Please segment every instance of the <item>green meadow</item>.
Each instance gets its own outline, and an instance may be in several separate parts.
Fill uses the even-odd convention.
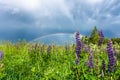
[[[4,55],[0,62],[0,80],[119,80],[120,78],[120,45],[118,44],[116,44],[112,45],[116,48],[116,52],[115,54],[117,63],[116,61],[116,64],[115,71],[111,73],[108,72],[108,56],[106,50],[106,46],[105,44],[101,46],[101,48],[94,44],[89,44],[89,46],[93,49],[94,63],[94,67],[91,72],[90,68],[87,65],[89,53],[84,48],[83,46],[82,51],[82,52],[80,56],[80,61],[79,65],[76,65],[75,61],[76,59],[76,44],[63,46],[51,45],[46,45],[39,43],[38,44],[30,43],[23,41],[24,42],[19,42],[14,44],[10,42],[2,42],[1,47],[0,45],[0,50],[4,52]],[[105,71],[103,76],[102,67],[102,61],[105,60]]]

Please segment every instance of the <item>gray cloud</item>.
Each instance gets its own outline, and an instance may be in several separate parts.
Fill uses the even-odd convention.
[[[118,34],[119,34],[120,16],[120,10],[119,12],[120,6],[120,1],[118,0],[85,0],[87,1],[79,0],[74,0],[76,1],[70,0],[44,0],[0,0],[0,35],[1,39],[7,39],[16,40],[19,38],[25,38],[29,40],[31,40],[35,38],[49,34],[58,33],[60,32],[73,33],[77,30],[80,30],[82,34],[86,34],[89,35],[90,31],[95,25],[98,26],[99,29],[103,29],[104,31],[108,31],[115,35],[111,36],[112,37]]]

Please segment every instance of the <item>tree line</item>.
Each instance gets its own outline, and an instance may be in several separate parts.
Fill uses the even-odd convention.
[[[82,39],[83,42],[85,43],[89,43],[98,44],[98,42],[100,37],[99,36],[99,31],[96,26],[95,26],[92,31],[90,35],[91,36],[84,36]],[[114,45],[116,43],[119,44],[120,44],[120,38],[111,38],[111,39]],[[104,37],[103,45],[104,43],[105,45],[108,41],[108,38],[106,37]]]

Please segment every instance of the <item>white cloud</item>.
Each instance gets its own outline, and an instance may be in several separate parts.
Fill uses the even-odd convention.
[[[12,8],[11,13],[13,14],[20,13],[18,12],[23,11],[32,16],[36,20],[35,22],[35,26],[37,22],[37,24],[41,24],[41,22],[38,22],[42,19],[40,18],[45,18],[53,20],[57,18],[57,17],[64,16],[64,17],[69,19],[72,23],[74,23],[73,16],[72,11],[71,13],[73,6],[70,6],[72,5],[66,2],[68,1],[64,0],[2,0],[1,3],[10,8],[11,10]],[[42,23],[43,24],[44,26],[44,23]]]
[[[16,9],[18,13],[18,10],[22,10],[29,13],[30,14],[32,14],[36,16],[36,17],[41,16],[54,16],[59,15],[61,14],[66,16],[72,20],[72,16],[70,10],[70,6],[68,6],[65,0],[2,0],[0,3],[4,4],[6,6],[12,7],[13,9],[13,13],[17,12],[16,11]]]
[[[22,24],[24,20],[23,16],[24,17],[32,19],[30,23],[28,22],[26,27],[29,29],[31,26],[31,30],[33,26],[36,30],[48,29],[50,28],[51,30],[54,29],[61,31],[66,29],[66,30],[68,29],[72,31],[76,28],[76,29],[87,30],[85,29],[89,30],[93,28],[91,27],[95,25],[98,26],[100,28],[108,29],[111,24],[113,25],[118,24],[119,24],[120,20],[120,17],[115,14],[118,13],[114,11],[118,11],[120,14],[120,12],[118,9],[120,5],[118,2],[117,4],[117,0],[0,0],[0,10],[3,9],[0,13],[1,13],[5,11],[8,13],[2,18],[4,19],[13,18],[11,19],[9,20],[12,21],[8,23],[8,25],[13,21],[14,24],[15,19],[19,22],[20,22],[20,26],[22,27],[21,23]],[[11,17],[11,15],[7,16],[6,15],[10,13],[14,14],[12,16],[16,17],[14,18]],[[15,14],[19,13],[20,11],[21,13],[15,16],[14,15]],[[16,23],[15,27],[19,24],[15,22]],[[5,9],[11,9],[9,10],[3,10]],[[1,18],[1,24],[3,21]],[[26,16],[27,13],[28,16]],[[73,18],[74,15],[74,20]],[[73,23],[70,22],[72,21]],[[5,21],[7,21],[6,19]],[[25,27],[24,25],[23,27]],[[24,14],[25,13],[25,16]]]
[[[103,2],[103,0],[86,0],[86,2],[92,5],[99,4]]]
[[[0,2],[8,6],[15,8],[24,9],[22,10],[32,11],[38,8],[39,3],[40,5],[39,0],[3,0]]]

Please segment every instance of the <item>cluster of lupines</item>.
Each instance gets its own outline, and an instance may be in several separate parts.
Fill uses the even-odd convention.
[[[79,32],[76,32],[76,64],[79,64],[79,60],[81,51],[82,49],[82,42],[80,40],[80,36]]]
[[[108,66],[108,70],[109,72],[113,72],[115,69],[116,61],[115,56],[114,58],[115,52],[113,51],[115,51],[112,47],[112,42],[113,41],[109,40],[107,46],[108,57],[109,59]],[[80,52],[81,54],[82,46],[82,42],[80,41],[79,32],[76,32],[76,64],[79,64]],[[93,55],[92,51],[91,51],[89,46],[84,46],[85,50],[85,51],[89,52],[89,58],[88,65],[90,69],[94,68],[94,64]],[[100,40],[99,38],[98,46],[102,46],[100,45],[103,43],[104,37],[102,30],[100,31],[99,32]],[[102,62],[102,74],[105,75],[106,69],[105,64],[106,66],[105,61],[104,59]]]
[[[99,38],[98,46],[101,46],[102,42],[103,44],[104,38],[103,31],[101,31],[103,30],[99,31],[99,35],[100,39]]]
[[[107,49],[109,61],[108,64],[108,71],[110,72],[114,72],[115,67],[116,63],[116,60],[114,55],[114,51],[112,46],[112,42],[113,41],[109,40],[107,45]]]

